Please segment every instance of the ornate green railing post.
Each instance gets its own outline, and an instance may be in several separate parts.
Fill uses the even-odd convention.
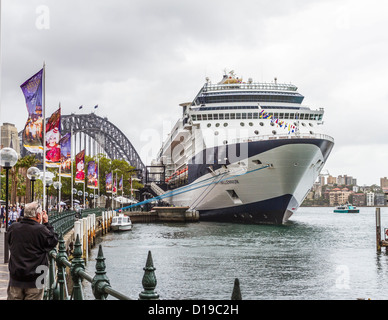
[[[84,271],[85,269],[85,265],[84,261],[82,257],[82,249],[78,233],[76,239],[76,240],[74,248],[73,257],[71,266],[70,270],[72,278],[73,284],[72,299],[75,300],[83,300],[82,283],[82,279],[79,275],[79,271]]]
[[[65,242],[63,238],[63,234],[61,233],[60,232],[58,253],[56,258],[57,268],[57,282],[59,286],[59,291],[57,292],[58,296],[57,299],[60,300],[68,300],[68,292],[66,282],[66,278],[65,274],[66,266],[63,262],[68,260],[68,258],[66,252],[66,247]]]
[[[96,270],[95,275],[92,281],[92,289],[94,297],[99,300],[105,300],[108,295],[108,294],[103,291],[106,286],[110,286],[110,282],[107,276],[106,275],[106,270],[105,259],[103,256],[102,246],[100,244],[97,258],[96,259]]]
[[[142,281],[142,283],[144,290],[139,295],[139,299],[142,300],[158,300],[159,296],[154,290],[157,284],[156,276],[154,271],[156,270],[153,265],[152,255],[151,254],[151,250],[150,252],[149,250],[145,268],[142,269],[145,271]]]
[[[55,280],[55,259],[52,254],[56,254],[56,250],[52,249],[49,253],[49,259],[48,280],[48,284],[45,288],[44,296],[43,300],[53,300],[53,291],[56,285]]]
[[[241,292],[240,287],[239,280],[237,277],[234,282],[233,292],[232,293],[231,300],[242,300]]]

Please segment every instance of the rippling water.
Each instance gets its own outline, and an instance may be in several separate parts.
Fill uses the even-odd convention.
[[[243,300],[253,300],[300,299],[304,300],[319,299],[331,300],[344,299],[354,300],[358,298],[388,299],[388,257],[384,248],[380,254],[376,253],[375,226],[375,208],[360,208],[360,213],[354,214],[333,213],[331,208],[300,208],[285,226],[271,226],[249,225],[204,222],[181,224],[175,223],[153,224],[134,224],[132,231],[121,233],[111,233],[103,237],[102,244],[107,269],[107,275],[113,288],[136,300],[143,289],[141,283],[149,249],[152,253],[157,281],[156,292],[160,295],[160,299],[226,299],[230,299],[235,278],[239,279]],[[94,276],[97,245],[90,254],[86,272]],[[381,208],[382,228],[388,227],[388,208]],[[85,297],[93,300],[90,285],[86,284]]]

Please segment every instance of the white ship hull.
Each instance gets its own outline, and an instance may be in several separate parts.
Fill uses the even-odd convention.
[[[206,220],[236,222],[268,224],[284,224],[298,208],[303,201],[320,172],[333,145],[332,140],[311,139],[288,139],[275,143],[271,141],[264,141],[248,142],[247,145],[253,154],[249,157],[219,168],[202,176],[186,186],[174,190],[171,197],[165,199],[170,203],[177,206],[190,206],[190,209],[199,211],[201,220]],[[266,150],[269,144],[275,145],[267,151],[260,152],[260,145],[265,145]],[[189,164],[189,170],[197,170],[202,165]]]

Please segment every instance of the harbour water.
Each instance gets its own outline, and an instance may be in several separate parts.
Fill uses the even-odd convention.
[[[333,213],[333,208],[300,208],[285,226],[247,225],[205,222],[181,224],[174,223],[152,224],[134,224],[132,231],[121,233],[110,233],[103,237],[102,244],[108,278],[112,287],[134,299],[138,299],[138,295],[143,289],[141,284],[148,252],[152,252],[157,282],[156,290],[162,300],[183,300],[192,299],[215,300],[230,300],[235,277],[239,279],[243,300],[352,300],[361,299],[384,300],[388,298],[388,255],[383,247],[381,253],[376,253],[376,239],[375,208],[360,208],[360,214]],[[90,275],[94,275],[98,246],[90,254],[86,270]],[[388,228],[388,208],[381,208],[381,226]],[[93,299],[89,283],[85,283],[85,298]]]

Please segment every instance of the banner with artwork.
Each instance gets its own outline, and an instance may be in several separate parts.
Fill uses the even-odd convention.
[[[61,159],[61,147],[60,143],[61,131],[61,107],[56,111],[55,111],[47,121],[46,126],[46,136],[45,134],[46,142],[46,165],[49,167],[59,167]]]
[[[76,170],[75,183],[84,183],[85,175],[84,168],[85,170],[85,150],[81,150],[76,156]]]
[[[113,194],[117,194],[117,175],[116,173],[115,178],[113,182]]]
[[[122,193],[123,189],[123,176],[122,176],[119,182],[119,191],[121,191]]]
[[[112,193],[113,177],[112,172],[106,174],[106,193]]]
[[[61,150],[61,176],[64,177],[71,177],[71,133],[69,132],[61,138],[60,142]]]
[[[88,180],[87,183],[87,187],[93,189],[98,189],[98,167],[96,162],[94,161],[89,161],[88,164],[87,176]]]
[[[42,91],[43,69],[37,73],[21,85],[21,89],[24,95],[27,108],[28,112],[28,119],[22,134],[23,146],[29,151],[33,153],[39,153],[43,152],[43,120],[42,97]]]

